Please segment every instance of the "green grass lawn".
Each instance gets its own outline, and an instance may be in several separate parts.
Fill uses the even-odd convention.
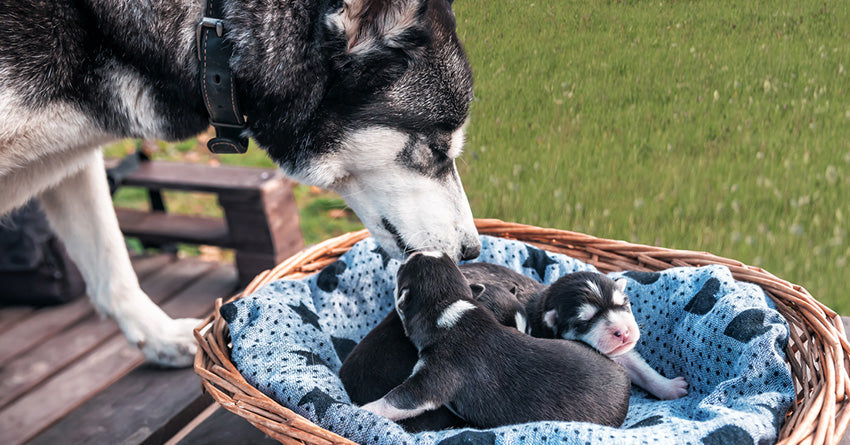
[[[850,50],[850,1],[809,2],[761,0],[743,3],[720,2],[502,1],[466,0],[454,2],[459,31],[475,73],[475,96],[465,153],[458,163],[475,215],[584,232],[598,236],[681,249],[704,250],[758,266],[807,288],[814,296],[843,313],[850,314],[850,301],[844,293],[850,245],[848,238],[850,223]],[[296,194],[304,211],[302,228],[309,243],[358,226],[347,218],[328,218],[328,209],[342,206],[337,197],[300,188]],[[193,157],[204,163],[210,158],[191,143],[162,145],[159,156]],[[220,157],[221,162],[271,166],[260,151],[248,155]]]
[[[598,236],[681,249],[704,250],[759,266],[807,288],[816,298],[849,315],[850,299],[845,295],[850,205],[850,2],[845,1],[663,2],[492,1],[467,0],[455,3],[459,34],[465,43],[475,74],[475,100],[465,153],[459,166],[475,215],[585,232]]]

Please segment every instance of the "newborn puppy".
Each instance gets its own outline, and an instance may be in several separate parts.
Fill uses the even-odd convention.
[[[503,266],[485,263],[468,263],[460,266],[462,272],[468,280],[485,286],[504,285],[514,290],[518,300],[527,304],[530,335],[543,338],[562,338],[583,341],[623,365],[626,369],[633,383],[643,388],[662,400],[676,399],[687,395],[688,384],[683,377],[667,379],[650,367],[634,349],[640,335],[625,292],[626,279],[622,278],[616,283],[604,275],[591,272],[578,272],[565,275],[548,287],[537,281]]]
[[[417,350],[405,335],[403,326],[397,312],[393,310],[360,341],[344,361],[339,373],[340,378],[353,403],[360,405],[376,400],[401,383],[410,375],[418,358]],[[524,306],[519,302],[514,294],[499,286],[485,287],[473,283],[470,287],[473,296],[483,307],[492,312],[498,322],[506,326],[513,327],[524,332],[527,328]],[[399,422],[408,432],[430,431],[463,426],[467,424],[444,406],[417,416]]]
[[[630,383],[623,368],[584,344],[567,340],[534,338],[502,325],[473,296],[469,286],[455,263],[443,253],[428,252],[413,254],[399,269],[396,293],[396,308],[408,337],[417,349],[419,358],[409,377],[379,400],[367,404],[362,408],[394,420],[409,418],[444,405],[474,426],[486,428],[510,424],[547,420],[592,422],[615,427],[622,424],[628,409]]]
[[[679,398],[687,394],[688,385],[683,376],[668,380],[650,367],[634,349],[640,335],[628,298],[625,294],[626,278],[620,278],[616,282],[605,275],[591,272],[576,272],[562,277],[531,299],[526,306],[531,334],[536,337],[569,339],[583,341],[624,366],[632,382],[645,389],[660,399],[666,400]]]
[[[461,272],[469,283],[477,283],[482,285],[486,288],[497,286],[502,287],[511,291],[515,295],[517,300],[524,305],[536,295],[543,291],[547,286],[532,278],[516,272],[511,269],[504,266],[481,262],[476,263],[468,263],[459,265]]]

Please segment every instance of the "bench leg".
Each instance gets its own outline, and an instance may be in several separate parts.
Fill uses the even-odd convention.
[[[246,285],[257,275],[264,270],[272,268],[280,262],[304,248],[297,208],[292,190],[292,183],[284,178],[266,183],[255,193],[245,193],[238,195],[219,195],[219,202],[224,211],[232,244],[236,251],[235,257],[241,285]]]

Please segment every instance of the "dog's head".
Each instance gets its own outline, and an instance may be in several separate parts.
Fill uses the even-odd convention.
[[[279,163],[289,175],[302,182],[319,186],[339,193],[385,249],[395,256],[422,249],[438,249],[456,260],[475,258],[481,249],[470,208],[454,162],[462,150],[472,91],[471,69],[455,32],[455,23],[450,1],[443,0],[344,0],[341,6],[324,17],[329,74],[323,97],[310,127],[311,150],[278,158]]]

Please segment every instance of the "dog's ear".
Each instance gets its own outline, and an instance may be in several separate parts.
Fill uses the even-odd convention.
[[[548,311],[543,314],[543,321],[545,325],[551,329],[557,334],[557,325],[556,327],[557,320],[557,310],[553,309]]]
[[[470,283],[470,288],[472,292],[472,298],[476,300],[483,294],[485,290],[485,286],[483,284],[475,283]]]
[[[428,35],[424,26],[426,7],[426,0],[344,0],[342,8],[328,17],[328,24],[343,34],[348,54],[355,56],[365,56],[390,50],[413,51],[425,45]]]
[[[618,278],[615,282],[615,288],[621,292],[625,292],[628,282],[626,278],[620,277],[622,278]]]

